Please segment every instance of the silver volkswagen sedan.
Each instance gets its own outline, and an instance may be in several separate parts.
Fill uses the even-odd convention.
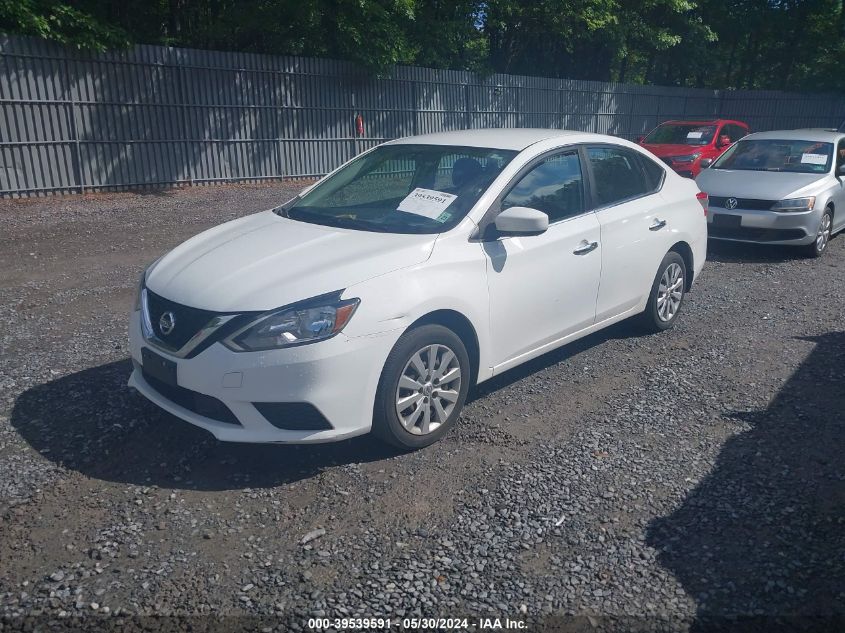
[[[802,246],[810,256],[818,257],[823,254],[832,235],[845,228],[845,133],[826,130],[806,129],[755,133],[747,136],[731,147],[695,179],[698,187],[709,195],[708,231],[711,239]]]

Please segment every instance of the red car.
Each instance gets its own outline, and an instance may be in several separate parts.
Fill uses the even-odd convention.
[[[639,139],[639,144],[660,158],[679,174],[694,179],[701,171],[701,162],[704,158],[713,160],[723,153],[730,145],[750,133],[750,128],[746,123],[734,120],[717,119],[708,121],[668,121],[660,124],[646,136]]]

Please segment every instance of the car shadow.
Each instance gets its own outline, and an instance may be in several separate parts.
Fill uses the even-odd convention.
[[[707,260],[722,263],[781,263],[796,260],[805,259],[806,257],[800,248],[792,246],[774,245],[708,240]]]
[[[313,477],[327,467],[382,460],[400,453],[384,444],[364,437],[334,443],[303,446],[238,444],[218,442],[212,435],[163,411],[126,385],[132,363],[127,359],[84,370],[29,389],[16,399],[9,422],[27,442],[47,459],[95,479],[147,486],[155,486],[179,489],[218,490],[273,487]]]
[[[357,463],[374,462],[402,455],[401,451],[367,436],[327,444],[297,445],[240,444],[219,442],[210,434],[162,410],[125,385],[131,370],[131,361],[125,359],[84,370],[28,389],[15,400],[9,422],[35,450],[54,463],[99,480],[178,489],[213,490],[274,487],[313,477],[327,468]],[[495,377],[470,391],[469,401],[474,401],[612,338],[624,338],[641,335],[634,324],[623,322],[572,343]]]
[[[624,339],[641,337],[649,335],[634,319],[626,319],[540,356],[497,375],[470,390],[466,402],[472,402],[519,381],[537,372],[548,368],[613,339]]]
[[[676,576],[697,604],[697,619],[692,631],[845,631],[845,463],[842,458],[845,440],[845,331],[812,338],[817,346],[764,411],[729,415],[751,424],[751,429],[727,440],[711,473],[688,495],[676,511],[649,524],[647,542],[659,551],[659,562]]]

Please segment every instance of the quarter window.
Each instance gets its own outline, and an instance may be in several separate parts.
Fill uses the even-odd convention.
[[[583,182],[580,162],[577,151],[548,157],[535,166],[519,180],[502,201],[502,209],[518,206],[534,208],[548,214],[550,223],[578,215],[584,211],[583,194]]]
[[[662,184],[665,173],[664,169],[654,161],[644,156],[639,156],[645,173],[650,192],[659,189]]]
[[[644,195],[655,189],[647,181],[639,160],[635,153],[628,150],[606,147],[592,147],[587,150],[593,173],[594,194],[596,206],[601,207],[611,205],[624,200]]]

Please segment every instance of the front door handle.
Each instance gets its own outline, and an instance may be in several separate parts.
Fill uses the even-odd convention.
[[[653,231],[657,231],[665,227],[667,223],[665,220],[654,219],[656,220],[650,225],[649,230]]]
[[[578,247],[573,251],[574,254],[579,255],[583,255],[593,251],[599,246],[598,242],[589,242],[586,240],[582,240]]]

